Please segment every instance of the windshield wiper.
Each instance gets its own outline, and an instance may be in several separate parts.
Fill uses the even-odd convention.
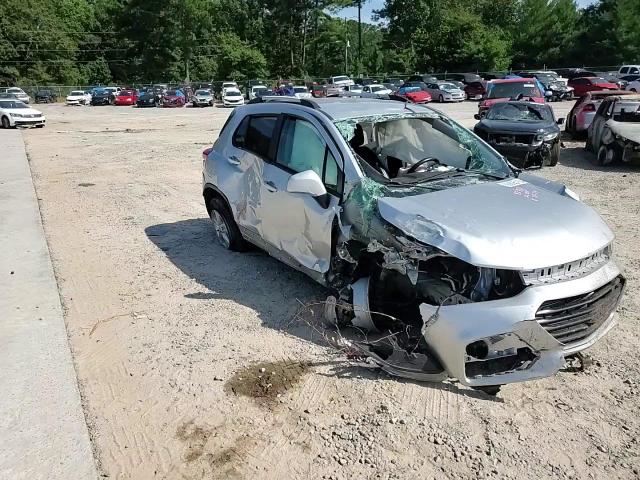
[[[509,177],[508,176],[508,175],[487,172],[479,170],[466,170],[467,173],[470,173],[484,176],[496,179],[502,180]]]

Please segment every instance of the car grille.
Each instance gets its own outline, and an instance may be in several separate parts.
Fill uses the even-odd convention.
[[[536,319],[541,326],[557,340],[565,345],[578,343],[591,335],[607,320],[615,309],[623,292],[625,281],[621,275],[614,280],[595,290],[581,295],[560,299],[547,301],[543,303],[536,313]]]
[[[533,142],[534,135],[520,134],[506,134],[501,133],[497,134],[488,134],[488,141],[492,142],[496,144],[509,145],[518,144],[529,145]]]
[[[524,283],[528,285],[535,285],[553,283],[579,278],[588,274],[596,270],[609,261],[611,257],[611,246],[608,246],[587,257],[574,261],[555,266],[536,269],[522,271],[521,273]]]

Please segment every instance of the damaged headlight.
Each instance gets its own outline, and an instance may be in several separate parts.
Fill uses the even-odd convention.
[[[546,143],[554,141],[558,136],[559,135],[558,131],[553,133],[549,133],[545,134],[541,133],[537,134],[532,143],[533,146],[539,146],[544,142]]]

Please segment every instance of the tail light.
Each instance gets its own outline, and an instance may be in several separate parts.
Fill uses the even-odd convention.
[[[207,160],[208,156],[212,150],[213,148],[214,147],[210,147],[202,151],[203,160],[203,164]]]
[[[588,104],[584,106],[583,111],[586,112],[594,112],[596,109],[594,104]]]

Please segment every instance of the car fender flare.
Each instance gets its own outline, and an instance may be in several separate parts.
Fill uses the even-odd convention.
[[[205,203],[208,213],[209,211],[209,202],[211,198],[216,197],[220,198],[224,201],[232,213],[233,211],[231,204],[226,195],[216,186],[212,184],[207,182],[204,186],[203,191],[203,196],[205,199]]]

